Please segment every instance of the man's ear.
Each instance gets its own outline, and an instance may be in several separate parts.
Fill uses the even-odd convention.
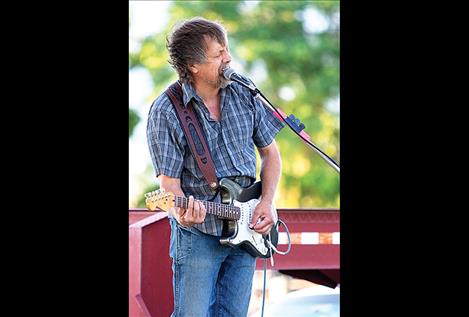
[[[198,73],[198,69],[196,65],[194,64],[190,64],[189,67],[190,71],[194,74]]]

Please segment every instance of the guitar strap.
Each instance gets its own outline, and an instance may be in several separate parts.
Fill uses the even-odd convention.
[[[196,160],[197,163],[209,185],[212,189],[216,189],[219,184],[216,176],[215,167],[208,148],[205,136],[201,129],[198,119],[196,118],[192,103],[192,99],[185,109],[183,105],[183,95],[182,86],[179,80],[167,88],[166,92],[176,110],[177,115],[185,135],[191,151]]]

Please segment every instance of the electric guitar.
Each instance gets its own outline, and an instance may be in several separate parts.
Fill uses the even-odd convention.
[[[231,247],[242,246],[252,255],[256,257],[269,258],[272,254],[271,249],[266,240],[268,240],[276,247],[279,239],[276,225],[278,217],[275,207],[272,207],[272,212],[274,225],[268,235],[264,236],[249,228],[250,223],[254,209],[259,202],[262,189],[260,180],[249,187],[244,188],[228,178],[224,178],[219,181],[222,203],[216,203],[208,201],[202,201],[206,209],[206,212],[217,216],[223,220],[223,229],[220,243]],[[151,211],[159,209],[166,211],[173,207],[187,208],[188,202],[188,198],[172,194],[161,189],[145,194],[145,200],[147,208]]]

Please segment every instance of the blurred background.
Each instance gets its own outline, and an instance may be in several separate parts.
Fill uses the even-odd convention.
[[[198,16],[221,22],[227,30],[232,58],[232,69],[252,79],[267,98],[288,115],[293,114],[305,124],[305,132],[309,134],[313,143],[340,164],[340,140],[339,49],[339,1],[129,1],[129,202],[129,208],[144,207],[144,193],[159,188],[147,147],[145,131],[148,111],[153,100],[166,89],[168,85],[177,79],[176,73],[167,62],[169,58],[165,45],[167,36],[175,22]],[[276,138],[283,162],[282,173],[276,197],[276,207],[287,208],[340,207],[339,174],[308,146],[290,129],[290,128],[285,127]]]
[[[221,22],[227,30],[232,60],[231,66],[237,72],[249,77],[270,101],[288,115],[293,114],[305,124],[305,132],[309,134],[313,143],[340,165],[340,129],[339,61],[340,1],[129,1],[129,208],[145,208],[144,194],[159,187],[151,161],[146,141],[146,124],[148,111],[154,99],[177,79],[176,72],[169,66],[165,40],[174,24],[178,21],[198,16]],[[285,127],[276,137],[282,160],[282,173],[276,197],[276,206],[283,208],[340,208],[340,175],[289,128]],[[290,300],[286,295],[312,289],[315,294],[324,287],[285,275],[270,269],[267,273],[266,309],[270,308],[280,313],[280,308],[273,308],[276,303],[290,312],[290,316],[315,316],[313,312],[322,316],[338,316],[339,308],[338,289],[327,302],[321,296],[314,300],[311,294],[296,296]],[[263,271],[255,271],[249,316],[260,316],[259,310],[262,303]],[[276,316],[266,311],[266,316]]]

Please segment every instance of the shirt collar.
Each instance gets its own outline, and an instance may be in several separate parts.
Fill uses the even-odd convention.
[[[182,83],[183,97],[184,108],[185,107],[187,107],[187,105],[192,99],[193,98],[197,100],[200,100],[200,98],[197,94],[195,90],[192,86],[191,84],[186,83]]]
[[[203,102],[199,96],[198,96],[196,91],[191,84],[186,83],[182,83],[183,97],[184,108],[188,106],[187,105],[192,99],[193,98],[198,101],[202,103],[204,103]],[[231,84],[231,83],[225,88],[221,89],[220,93],[222,96],[225,92],[226,88],[228,88]]]

